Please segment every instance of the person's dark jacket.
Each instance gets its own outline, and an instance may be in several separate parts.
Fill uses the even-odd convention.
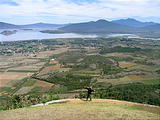
[[[88,90],[88,94],[90,94],[95,91],[90,88],[84,88]]]

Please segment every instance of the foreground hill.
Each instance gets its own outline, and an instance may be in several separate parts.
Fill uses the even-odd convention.
[[[105,99],[96,99],[91,102],[87,102],[79,99],[69,99],[60,101],[58,101],[62,104],[55,104],[39,107],[33,107],[17,109],[16,110],[2,111],[0,113],[0,120],[4,119],[7,120],[29,120],[27,119],[34,120],[52,120],[56,119],[61,120],[92,120],[117,119],[143,119],[158,120],[160,117],[159,112],[160,114],[160,107],[148,105],[146,105],[134,103],[122,101]]]

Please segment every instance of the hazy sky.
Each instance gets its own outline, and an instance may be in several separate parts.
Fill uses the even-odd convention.
[[[137,20],[146,21],[150,21],[159,22],[160,24],[160,0],[0,0],[0,21],[3,22],[7,22],[17,24],[24,24],[40,22],[53,23],[66,23],[81,22],[101,19],[112,20],[122,18],[136,18]]]

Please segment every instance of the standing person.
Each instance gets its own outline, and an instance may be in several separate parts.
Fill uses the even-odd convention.
[[[84,88],[88,90],[87,95],[87,102],[89,97],[91,102],[92,100],[92,96],[91,95],[93,91],[94,93],[94,90],[90,87],[88,87]]]

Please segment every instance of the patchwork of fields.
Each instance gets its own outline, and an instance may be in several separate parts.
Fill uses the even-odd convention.
[[[54,39],[48,40],[37,41],[25,41],[25,51],[18,53],[11,54],[7,55],[0,55],[0,96],[4,101],[8,96],[21,95],[28,95],[53,94],[57,94],[62,97],[68,98],[72,98],[80,94],[84,94],[84,87],[88,86],[92,86],[96,89],[108,89],[108,86],[111,85],[116,88],[119,85],[139,85],[139,83],[144,85],[156,85],[155,89],[150,89],[149,94],[153,94],[154,98],[159,100],[160,98],[158,94],[160,92],[160,88],[156,87],[160,84],[160,73],[158,72],[160,69],[160,52],[159,41],[155,41],[153,46],[150,41],[135,39],[131,39],[124,42],[121,41],[122,38],[93,38],[82,39],[78,38],[73,39],[63,39],[59,41]],[[6,46],[2,49],[14,49],[16,48],[21,50],[24,43],[22,42],[11,42],[7,42],[0,46]],[[100,96],[106,98],[114,97],[107,94],[106,97],[101,93],[96,93],[94,97]],[[155,103],[153,104],[159,105],[160,103]],[[36,51],[34,48],[36,43]],[[15,46],[19,46],[18,48]]]
[[[39,72],[40,68],[41,68],[46,64],[48,60],[50,55],[57,54],[63,52],[67,50],[66,48],[60,48],[57,50],[51,51],[39,52],[34,58],[32,54],[27,56],[26,56],[22,54],[16,54],[12,56],[0,56],[0,71],[1,69],[0,76],[0,96],[4,95],[8,94],[6,95],[12,94],[13,87],[15,89],[19,84],[19,80],[20,82],[24,81],[25,78],[28,78],[27,82],[29,81],[33,81],[33,80],[29,78],[34,74],[38,72]],[[37,87],[39,87],[39,91],[41,88],[44,92],[49,90],[53,84],[42,81],[35,80],[35,85],[30,85],[30,87],[23,87],[23,84],[22,87],[20,89],[13,93],[16,94],[25,94]],[[60,66],[60,65],[58,62],[52,61],[53,62],[49,64],[53,64],[52,66],[48,66],[43,68],[41,72],[39,74],[42,72],[44,75],[45,71],[47,73],[53,70],[59,70]],[[26,82],[23,83],[26,84]],[[7,88],[6,89],[2,89],[5,88]],[[9,90],[7,91],[8,88]]]

